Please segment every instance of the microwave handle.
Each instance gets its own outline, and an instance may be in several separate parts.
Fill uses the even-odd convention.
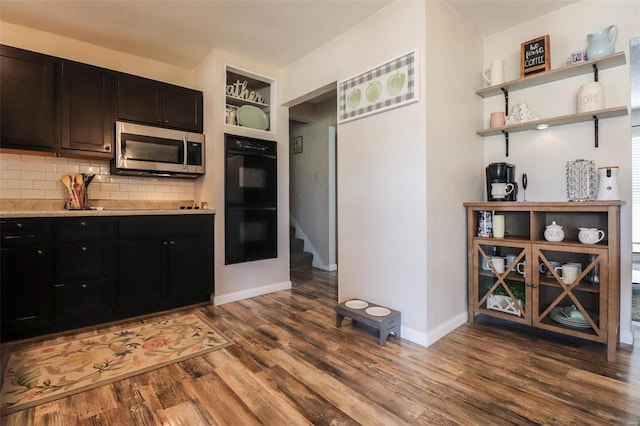
[[[183,169],[185,169],[186,171],[187,165],[188,156],[187,145],[187,139],[186,135],[184,136],[183,137]]]

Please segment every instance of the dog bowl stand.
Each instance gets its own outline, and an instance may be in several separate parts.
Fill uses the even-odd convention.
[[[388,336],[392,334],[397,338],[401,338],[401,312],[387,308],[392,312],[385,316],[374,316],[365,312],[365,309],[358,309],[350,308],[345,305],[346,301],[336,305],[336,326],[340,328],[345,317],[351,318],[353,323],[362,323],[379,331],[379,345],[383,347]],[[367,302],[369,307],[383,306],[372,304]]]

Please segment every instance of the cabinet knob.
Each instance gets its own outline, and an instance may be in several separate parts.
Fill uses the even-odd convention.
[[[168,242],[167,241],[163,241],[163,245],[168,245]]]
[[[24,225],[20,222],[17,222],[16,225],[17,228],[22,228],[23,226]]]
[[[87,247],[86,246],[82,246],[81,249],[84,253],[85,252],[87,251]]]
[[[87,284],[82,284],[81,287],[83,288],[87,288]]]
[[[44,253],[44,251],[40,249],[38,249],[37,252],[38,255],[43,255]]]
[[[106,152],[110,152],[111,151],[111,147],[110,145],[106,145],[105,144],[104,149]]]
[[[175,244],[175,241],[170,241],[170,244],[173,245]]]
[[[80,226],[84,227],[86,226],[86,222],[84,221],[80,221]]]

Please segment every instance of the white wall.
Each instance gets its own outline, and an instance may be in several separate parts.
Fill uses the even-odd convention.
[[[278,71],[216,49],[214,49],[195,70],[195,87],[204,92],[204,118],[207,147],[206,159],[207,165],[207,174],[196,183],[196,198],[205,201],[216,208],[215,241],[215,305],[292,287],[289,278],[289,189],[288,110],[279,106],[277,91],[279,78]],[[278,157],[278,258],[224,266],[224,132],[238,135],[277,141]],[[224,124],[225,110],[225,65],[251,72],[275,81],[271,99],[271,127],[274,131],[268,132]]]
[[[367,70],[404,54],[414,49],[418,50],[418,77],[420,84],[420,102],[338,125],[337,165],[339,297],[341,301],[351,298],[361,298],[402,311],[402,336],[422,343],[426,343],[426,234],[426,152],[424,78],[424,4],[420,2],[395,2],[282,71],[282,99],[285,104],[293,103],[308,93]]]
[[[503,137],[489,137],[485,139],[485,163],[505,161],[515,164],[518,176],[525,171],[528,176],[527,201],[566,201],[565,162],[579,158],[593,159],[599,167],[615,165],[620,167],[619,177],[622,196],[626,203],[621,210],[621,340],[628,343],[633,341],[630,326],[631,310],[631,125],[630,116],[600,121],[600,148],[594,148],[593,123],[583,123],[548,129],[542,132],[534,131],[513,134],[510,138],[510,156],[505,158]],[[626,51],[627,63],[623,66],[602,71],[598,74],[605,91],[605,107],[629,106],[629,40],[640,35],[640,2],[615,1],[599,2],[587,1],[577,3],[523,24],[484,38],[484,64],[494,59],[505,59],[505,80],[519,79],[520,43],[544,34],[550,35],[552,68],[561,67],[571,51],[584,50],[587,46],[586,34],[598,31],[612,24],[617,24],[620,29],[615,51]],[[559,116],[576,112],[575,97],[580,85],[593,81],[593,74],[589,74],[546,85],[510,93],[509,97],[510,105],[526,101],[531,110],[541,117]],[[482,127],[487,127],[490,112],[504,109],[504,99],[498,96],[484,101],[484,122]]]
[[[474,93],[481,86],[482,78],[478,72],[482,67],[482,40],[478,33],[467,25],[461,18],[442,2],[427,2],[426,22],[427,162],[427,327],[430,344],[467,320],[466,215],[462,202],[482,199],[484,161],[482,139],[474,133],[482,124],[482,99]]]
[[[396,2],[282,71],[283,102],[290,105],[313,91],[367,70],[413,49],[417,49],[420,102],[347,123],[338,125],[338,262],[340,266],[339,299],[362,298],[402,311],[403,337],[424,345],[430,344],[466,320],[466,224],[462,202],[481,198],[482,181],[478,181],[483,167],[482,142],[475,134],[475,128],[481,124],[482,102],[473,94],[481,81],[475,72],[482,67],[482,45],[480,37],[447,6],[439,2]]]
[[[193,88],[193,71],[188,69],[124,53],[72,39],[4,22],[0,24],[0,43],[7,45],[97,66],[118,71],[137,75],[186,87]]]

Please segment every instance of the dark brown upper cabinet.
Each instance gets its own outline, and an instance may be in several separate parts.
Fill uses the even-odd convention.
[[[61,118],[61,141],[60,150],[61,154],[86,156],[90,152],[92,157],[103,157],[108,159],[113,157],[113,152],[115,112],[115,73],[109,70],[75,62],[66,61],[62,63]]]
[[[118,78],[117,101],[117,115],[119,119],[201,133],[203,132],[203,97],[202,92],[127,74],[120,74]]]
[[[55,86],[56,60],[52,57],[7,46],[0,45],[0,87],[2,92],[0,98],[0,147],[8,148],[55,152],[58,144],[57,117],[57,107],[55,95]]]

